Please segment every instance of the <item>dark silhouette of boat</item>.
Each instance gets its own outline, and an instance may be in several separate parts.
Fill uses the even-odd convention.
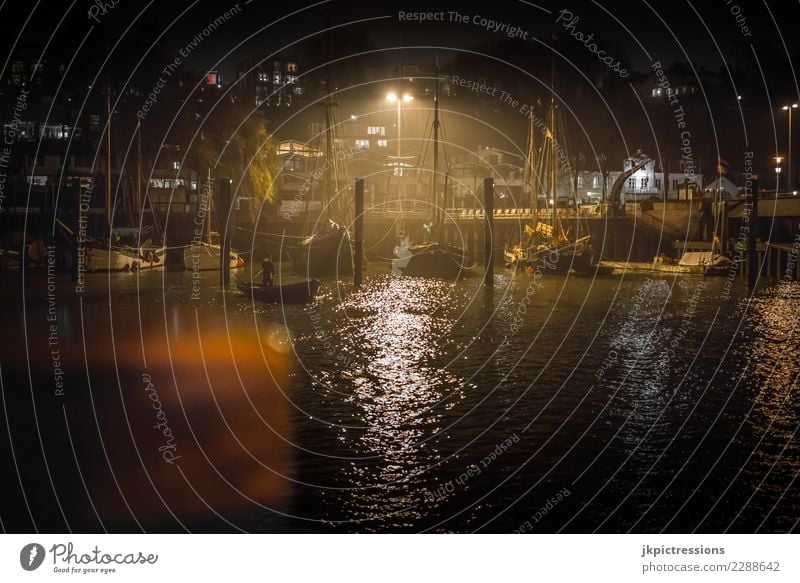
[[[320,286],[320,281],[313,279],[304,282],[275,286],[266,286],[249,283],[242,283],[237,285],[238,289],[245,295],[249,295],[254,299],[269,303],[298,304],[310,303],[314,298]]]
[[[406,238],[396,249],[397,258],[393,260],[393,271],[403,275],[429,277],[439,277],[454,278],[462,276],[474,268],[474,264],[470,264],[462,247],[434,241],[417,244],[410,244]]]
[[[298,246],[294,260],[294,269],[297,274],[310,278],[333,276],[347,276],[353,274],[353,252],[351,240],[348,229],[330,220],[327,226],[302,240]]]

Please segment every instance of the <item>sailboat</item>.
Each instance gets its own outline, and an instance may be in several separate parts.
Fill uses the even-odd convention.
[[[162,245],[154,244],[150,238],[141,244],[124,244],[118,234],[115,235],[112,218],[112,115],[110,87],[106,87],[106,111],[107,115],[106,138],[106,195],[105,206],[107,238],[103,239],[87,236],[85,241],[86,259],[86,266],[88,271],[134,271],[161,266],[167,249]],[[75,232],[59,222],[62,229],[71,236],[75,237]]]
[[[208,197],[208,208],[205,215],[203,228],[205,235],[203,239],[194,241],[183,250],[183,261],[185,269],[194,271],[207,270],[220,270],[220,264],[221,246],[212,242],[212,217],[213,199],[211,195],[211,173],[209,168],[207,180],[209,190]],[[244,266],[245,261],[236,251],[230,250],[229,268],[239,268]]]
[[[311,279],[328,276],[347,276],[353,274],[353,250],[349,230],[340,220],[339,215],[343,214],[343,206],[334,200],[333,174],[335,173],[337,156],[334,151],[335,140],[333,134],[333,109],[337,105],[331,101],[330,92],[324,104],[325,108],[325,185],[322,212],[312,234],[301,240],[295,251],[294,262],[295,271],[306,278]],[[332,87],[329,74],[328,88]]]
[[[519,269],[531,268],[553,273],[567,273],[571,271],[587,271],[591,266],[591,237],[585,224],[576,218],[574,225],[566,225],[560,215],[558,202],[559,158],[566,156],[563,144],[559,143],[557,137],[560,133],[558,110],[555,100],[551,98],[544,141],[537,160],[536,155],[534,127],[532,115],[530,120],[525,175],[531,193],[532,219],[525,229],[520,241],[515,244],[507,244],[503,254],[507,265]],[[537,192],[540,187],[545,193],[546,216],[550,222],[540,222],[538,215],[538,197]]]
[[[445,176],[445,187],[440,204],[438,189],[439,179],[438,173],[439,133],[440,128],[439,115],[439,77],[437,66],[435,73],[433,136],[433,165],[431,194],[433,213],[433,219],[425,229],[424,240],[413,244],[409,236],[405,236],[394,250],[395,258],[392,262],[392,272],[400,275],[455,278],[464,275],[475,266],[470,263],[463,247],[441,241],[441,234],[446,206],[447,178]]]

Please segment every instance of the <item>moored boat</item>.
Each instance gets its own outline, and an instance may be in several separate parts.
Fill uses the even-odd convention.
[[[197,271],[200,270],[218,270],[220,267],[220,262],[221,246],[205,242],[201,242],[197,244],[185,247],[183,256],[185,269]],[[231,251],[229,264],[231,268],[239,268],[244,266],[245,262],[243,258],[235,251]]]

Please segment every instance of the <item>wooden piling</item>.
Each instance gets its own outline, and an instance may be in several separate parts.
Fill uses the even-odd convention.
[[[219,181],[218,188],[214,190],[217,197],[216,209],[219,209],[219,217],[223,218],[221,231],[220,250],[220,284],[225,287],[230,281],[230,244],[231,232],[233,227],[232,222],[231,185],[231,180],[223,178]]]
[[[484,209],[485,213],[484,236],[485,287],[489,288],[493,288],[494,282],[494,274],[493,269],[494,265],[493,228],[493,205],[494,187],[493,178],[484,178]]]
[[[79,278],[79,267],[82,261],[85,261],[85,255],[79,258],[82,243],[81,238],[81,195],[80,182],[78,178],[74,176],[72,186],[74,225],[71,254],[71,274],[73,282],[78,282]]]
[[[757,283],[759,272],[759,260],[756,245],[756,238],[758,222],[758,200],[759,196],[758,187],[758,178],[753,175],[751,188],[747,198],[751,206],[748,222],[748,237],[747,241],[748,247],[748,286],[751,290],[754,289]]]
[[[364,180],[360,178],[355,180],[355,232],[354,255],[354,284],[357,289],[360,287],[363,281],[363,237],[364,192]]]

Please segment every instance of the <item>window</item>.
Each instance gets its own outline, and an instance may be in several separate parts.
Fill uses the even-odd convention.
[[[172,182],[172,180],[166,179],[168,180],[164,180],[164,188],[169,189],[171,189],[173,185]]]
[[[39,186],[46,186],[47,182],[47,176],[27,176],[26,178],[28,185]]]
[[[631,189],[635,188],[636,182],[635,178],[632,177],[628,179],[628,185]]]
[[[388,146],[388,141],[385,139],[381,139],[377,140],[377,146],[383,148],[387,148]]]
[[[599,178],[596,176],[594,176],[592,180],[592,188],[599,188],[600,184],[599,183]]]
[[[68,136],[68,131],[66,127],[60,124],[43,124],[41,127],[41,135],[42,139],[62,139]]]
[[[287,62],[287,66],[286,68],[287,72],[293,73],[297,72],[297,64],[293,62]]]
[[[281,61],[273,61],[273,70],[276,71],[280,71],[282,65]]]
[[[662,185],[662,180],[659,178],[655,178],[655,187],[656,189],[660,189]]]
[[[190,182],[190,186],[191,190],[197,190],[198,183],[195,179]]]
[[[356,139],[355,141],[355,145],[356,149],[368,149],[369,147],[369,140],[361,139]]]
[[[280,84],[281,82],[281,73],[276,71],[276,72],[273,73],[273,84]]]
[[[642,177],[640,181],[640,185],[641,189],[646,189],[648,186],[649,181],[649,177]]]
[[[263,82],[267,82],[269,79],[268,74],[264,72],[259,72],[258,75],[258,81]]]
[[[295,172],[303,172],[305,167],[304,160],[301,158],[292,158],[287,161],[285,167],[288,171]]]
[[[385,134],[385,127],[383,126],[368,126],[367,131],[368,135],[377,135],[384,136]]]
[[[578,175],[577,178],[577,188],[583,188],[583,177],[580,175]]]
[[[180,170],[180,162],[178,161],[173,161],[173,163],[172,165],[174,170]]]
[[[296,86],[295,88],[294,86],[294,91],[295,95],[302,95],[303,93],[303,88],[298,86]]]
[[[676,179],[673,179],[672,185],[672,189],[675,190],[679,189],[678,188],[678,182],[680,182]]]
[[[287,75],[286,77],[286,81],[288,84],[292,84],[296,83],[297,77],[298,76],[292,75]]]

